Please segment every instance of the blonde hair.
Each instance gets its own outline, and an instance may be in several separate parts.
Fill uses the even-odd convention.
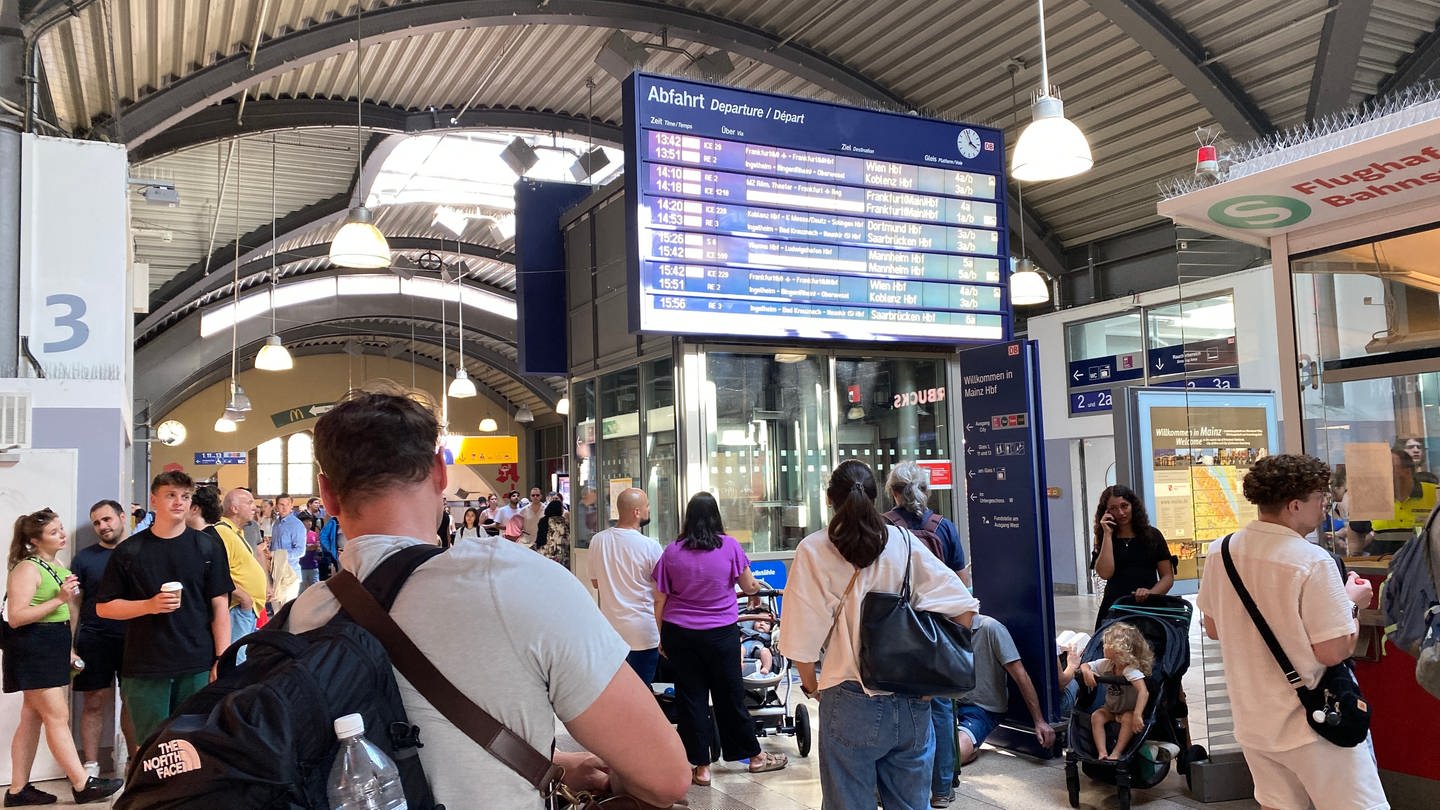
[[[1150,646],[1138,628],[1132,624],[1121,622],[1113,624],[1106,628],[1102,635],[1102,643],[1117,654],[1112,665],[1121,671],[1127,668],[1135,668],[1148,677],[1153,672],[1154,654]]]

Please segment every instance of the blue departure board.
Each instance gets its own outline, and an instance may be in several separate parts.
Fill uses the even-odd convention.
[[[631,331],[686,335],[902,341],[924,343],[992,342],[1009,338],[1010,319],[1002,133],[990,128],[741,90],[637,72],[625,82],[626,167]]]

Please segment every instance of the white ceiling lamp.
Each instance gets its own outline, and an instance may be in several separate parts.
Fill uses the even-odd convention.
[[[459,336],[457,341],[459,350],[459,357],[454,378],[450,383],[448,389],[448,396],[452,398],[468,398],[476,396],[477,390],[474,382],[469,379],[464,364],[464,355],[463,351],[464,341],[463,310],[463,270],[456,273],[458,321]]]
[[[231,360],[227,402],[221,416],[215,422],[213,428],[217,433],[232,433],[236,431],[237,423],[244,420],[252,407],[251,401],[237,382],[238,330],[240,249],[239,208],[240,171],[242,151],[237,141],[234,145],[236,170],[235,197],[235,256],[232,266],[232,312],[237,313],[231,322],[232,337]]]
[[[518,423],[530,423],[534,422],[535,418],[532,410],[525,405],[521,405],[517,410],[514,417],[514,421]]]
[[[213,426],[213,430],[218,433],[234,433],[237,429],[237,423],[227,415],[223,415],[217,419]]]
[[[1009,281],[1011,303],[1016,306],[1027,306],[1047,303],[1050,299],[1049,282],[1030,259],[1023,258],[1018,261]]]
[[[278,249],[276,191],[276,140],[272,133],[271,144],[272,215],[271,276],[270,305],[272,320],[272,330],[256,357],[255,368],[259,370],[272,371],[281,371],[293,369],[293,360],[278,334],[276,323],[276,308],[275,293],[278,288],[278,269],[276,264]]]
[[[1021,225],[1021,243],[1020,258],[1014,265],[1009,280],[1011,306],[1030,306],[1045,303],[1050,300],[1050,285],[1048,277],[1026,256],[1023,205],[1023,188],[1017,184],[1017,210]]]
[[[570,401],[568,397],[563,397],[556,403],[555,412],[560,415],[568,415],[570,411]]]
[[[360,31],[361,9],[357,7],[356,68],[357,122],[357,149],[356,204],[350,209],[345,223],[335,237],[330,246],[329,259],[335,266],[364,269],[376,269],[389,266],[391,259],[388,243],[384,236],[374,224],[371,212],[363,203],[360,196],[363,173],[364,132],[363,127],[363,94],[361,70],[361,36]]]
[[[495,419],[488,417],[484,417],[479,424],[479,431],[487,433],[492,433],[498,430],[498,424]]]
[[[1043,0],[1037,0],[1039,15],[1041,70],[1041,85],[1032,102],[1032,121],[1022,132],[1012,153],[1011,175],[1017,181],[1031,182],[1062,179],[1088,171],[1093,166],[1093,158],[1086,138],[1076,125],[1066,119],[1057,88],[1050,85],[1046,52]]]

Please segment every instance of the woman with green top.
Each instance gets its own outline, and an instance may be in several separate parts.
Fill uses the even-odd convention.
[[[19,721],[11,746],[11,784],[4,797],[4,807],[50,804],[58,798],[35,788],[29,781],[42,727],[52,753],[70,780],[75,803],[100,801],[121,789],[122,780],[88,777],[77,754],[70,728],[69,708],[64,689],[69,680],[72,661],[76,659],[71,646],[70,602],[78,602],[80,587],[77,579],[55,557],[69,542],[61,521],[53,511],[45,509],[16,519],[8,560],[6,619],[8,623],[3,660],[3,692],[22,692],[23,698]]]

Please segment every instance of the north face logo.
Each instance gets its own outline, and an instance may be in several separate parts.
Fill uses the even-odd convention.
[[[158,747],[161,753],[143,761],[143,772],[155,772],[157,778],[164,779],[188,772],[199,770],[201,766],[199,754],[192,744],[184,740],[173,740],[159,743]]]

